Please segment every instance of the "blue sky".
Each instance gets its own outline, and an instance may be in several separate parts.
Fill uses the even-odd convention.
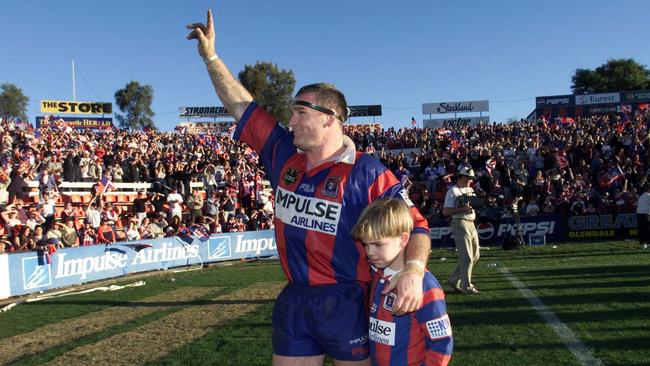
[[[244,0],[202,1],[124,1],[71,1],[3,0],[0,4],[0,83],[15,83],[30,99],[28,114],[31,122],[40,113],[39,100],[72,100],[71,59],[75,60],[77,68],[76,85],[77,101],[114,101],[114,92],[133,79],[153,86],[155,93],[153,106],[157,128],[170,131],[178,121],[178,107],[220,105],[194,43],[185,40],[187,23],[205,20],[205,9],[213,8],[217,38],[217,51],[235,75],[247,64],[268,60],[294,72],[298,87],[308,83],[326,81],[334,83],[346,94],[349,104],[382,104],[384,114],[375,120],[387,126],[409,126],[411,116],[422,121],[421,103],[489,99],[491,121],[504,121],[513,117],[525,118],[533,108],[535,96],[570,93],[571,78],[576,68],[594,68],[613,58],[632,58],[645,65],[650,64],[650,29],[647,25],[650,2],[641,0],[501,1],[341,1],[248,1]],[[354,118],[352,123],[369,122],[370,118]]]

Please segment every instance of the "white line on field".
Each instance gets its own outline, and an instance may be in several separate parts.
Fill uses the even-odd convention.
[[[506,268],[500,268],[500,272],[513,284],[546,322],[558,335],[567,348],[569,349],[582,365],[602,365],[602,361],[595,357],[592,353],[579,339],[568,326],[567,326],[530,290],[515,276]]]

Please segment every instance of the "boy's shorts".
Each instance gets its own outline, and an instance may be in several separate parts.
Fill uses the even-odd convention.
[[[326,354],[337,360],[363,360],[369,357],[368,332],[368,293],[367,285],[355,282],[348,282],[331,285],[303,286],[289,283],[277,298],[273,313],[273,354],[285,356],[312,356]]]

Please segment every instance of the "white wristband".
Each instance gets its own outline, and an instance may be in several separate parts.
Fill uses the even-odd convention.
[[[206,59],[204,59],[205,64],[208,65],[219,58],[215,53],[214,55],[213,55]]]
[[[422,261],[418,260],[409,260],[405,262],[406,265],[411,264],[413,264],[420,268],[420,269],[425,270],[425,265]]]

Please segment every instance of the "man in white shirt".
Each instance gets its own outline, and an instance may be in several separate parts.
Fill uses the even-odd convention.
[[[167,197],[167,201],[170,207],[170,217],[178,216],[182,221],[182,205],[181,205],[184,201],[182,195],[178,193],[176,188],[173,188],[171,192]]]
[[[443,210],[443,215],[452,217],[451,227],[459,261],[457,266],[453,273],[448,280],[449,284],[455,291],[473,295],[481,293],[474,286],[471,281],[472,269],[479,259],[479,239],[474,223],[476,216],[475,212],[470,203],[470,197],[475,196],[474,191],[469,185],[470,181],[475,177],[473,169],[467,166],[463,166],[458,170],[457,183],[448,190],[445,198]]]
[[[644,187],[644,192],[639,197],[637,204],[637,223],[639,243],[642,245],[646,245],[650,244],[650,231],[648,227],[650,223],[650,183],[646,183]]]

